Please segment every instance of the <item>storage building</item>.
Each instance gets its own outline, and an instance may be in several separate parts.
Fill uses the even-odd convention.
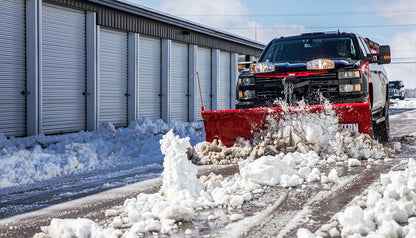
[[[0,132],[8,136],[26,136],[42,133],[46,135],[97,129],[101,122],[110,122],[119,127],[128,126],[129,122],[144,117],[152,119],[191,121],[201,120],[201,103],[197,78],[192,76],[198,72],[205,110],[228,109],[233,107],[235,96],[234,86],[238,76],[238,55],[258,56],[263,48],[263,44],[125,1],[104,0],[3,0],[0,3]]]

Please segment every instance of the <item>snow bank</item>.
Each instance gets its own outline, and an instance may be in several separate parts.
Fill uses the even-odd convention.
[[[187,136],[191,138],[191,143],[195,144],[205,139],[202,122],[196,123],[186,123],[175,121],[166,124],[161,120],[140,119],[131,123],[129,127],[116,129],[111,123],[103,123],[97,131],[91,132],[83,132],[61,135],[48,136],[40,135],[23,138],[13,138],[8,139],[0,133],[0,189],[12,186],[27,184],[60,176],[80,174],[96,169],[115,167],[133,163],[137,166],[161,162],[163,158],[160,148],[159,141],[163,135],[171,129],[177,134],[183,137]]]
[[[390,108],[416,108],[416,98],[407,98],[404,100],[394,99],[390,99]]]
[[[197,167],[188,159],[187,150],[190,146],[189,138],[182,139],[174,135],[171,129],[160,142],[162,151],[165,155],[164,161],[163,184],[159,192],[155,194],[140,194],[135,198],[127,199],[119,210],[111,210],[105,213],[113,218],[107,228],[103,228],[91,220],[64,220],[54,219],[49,226],[42,228],[43,233],[39,233],[36,237],[78,237],[81,231],[73,226],[79,226],[82,231],[90,237],[98,237],[104,232],[109,232],[109,237],[114,234],[120,234],[121,230],[126,230],[123,234],[127,237],[134,237],[139,233],[152,232],[171,233],[177,226],[174,222],[188,220],[193,218],[197,209],[220,206],[236,208],[240,208],[242,204],[252,198],[250,191],[261,188],[260,186],[243,180],[238,174],[230,178],[224,178],[220,175],[211,174],[207,176],[203,176],[198,180],[197,175]],[[244,218],[243,214],[236,213],[231,215],[230,219],[235,221]]]

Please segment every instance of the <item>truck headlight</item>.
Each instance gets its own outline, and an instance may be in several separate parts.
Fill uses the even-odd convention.
[[[255,91],[253,90],[245,90],[243,91],[239,91],[239,98],[254,98],[255,96]]]
[[[238,83],[239,85],[243,85],[245,86],[250,85],[254,85],[254,78],[239,78]]]
[[[339,85],[339,90],[341,93],[352,92],[357,92],[361,91],[361,84],[342,84],[344,85]]]
[[[274,72],[275,70],[275,65],[273,63],[265,62],[260,62],[262,63],[251,64],[250,67],[250,73],[261,73]]]
[[[308,61],[306,65],[307,66],[307,70],[317,70],[334,69],[334,68],[335,65],[333,61],[328,59],[313,59],[315,60]]]
[[[353,70],[355,71],[342,71],[338,73],[338,78],[340,79],[344,79],[359,78],[360,76],[360,72],[357,70]]]

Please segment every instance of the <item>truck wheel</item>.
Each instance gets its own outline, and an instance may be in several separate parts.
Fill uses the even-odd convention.
[[[373,126],[375,138],[376,139],[382,142],[387,142],[389,138],[389,106],[387,102],[385,107],[383,115],[385,119],[384,121],[376,125],[374,124],[376,123],[372,124],[375,125]]]

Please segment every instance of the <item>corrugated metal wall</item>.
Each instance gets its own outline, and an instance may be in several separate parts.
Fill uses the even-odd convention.
[[[223,37],[223,38],[212,36],[204,32],[204,29],[199,29],[195,30],[191,29],[187,29],[186,25],[191,25],[196,28],[193,24],[188,24],[184,23],[184,26],[176,26],[170,23],[164,23],[163,20],[164,16],[158,17],[155,13],[148,17],[144,17],[139,15],[135,15],[136,11],[132,10],[128,12],[119,11],[119,10],[94,3],[100,1],[58,0],[45,0],[43,1],[69,6],[75,8],[97,12],[97,24],[104,26],[151,36],[202,46],[224,50],[224,51],[235,52],[248,55],[259,56],[264,46],[264,44],[249,42],[234,36],[216,31],[211,34]],[[105,2],[99,2],[103,4]]]
[[[231,107],[231,55],[229,52],[225,52],[221,51],[220,54],[220,75],[218,85],[219,83],[219,90],[218,95],[219,103],[218,108],[219,110],[230,109]]]
[[[171,53],[171,92],[171,119],[174,119],[184,121],[188,121],[188,112],[189,96],[188,98],[189,82],[188,70],[189,58],[188,60],[189,54],[188,46],[189,45],[175,42],[172,42]]]
[[[150,119],[157,119],[161,118],[161,48],[161,40],[157,38],[145,37],[140,36],[139,45],[139,83],[138,90],[139,94],[138,101],[138,118],[146,117]]]
[[[99,57],[99,102],[98,106],[99,112],[99,124],[103,122],[109,122],[118,127],[123,126],[127,126],[128,106],[127,94],[128,88],[128,61],[127,32],[124,32],[101,28],[100,30]]]
[[[66,132],[74,132],[86,129],[86,99],[85,95],[86,85],[86,47],[85,12],[71,9],[58,7],[53,5],[44,4],[42,8],[42,75],[41,84],[42,132],[46,134],[52,134]]]
[[[25,0],[0,1],[0,133],[15,136],[24,136],[27,132],[26,123],[30,123],[31,133],[53,134],[85,130],[87,122],[96,124],[105,121],[110,121],[117,126],[127,126],[128,104],[138,111],[136,117],[161,118],[161,104],[168,107],[169,118],[186,121],[190,113],[189,62],[198,62],[197,68],[200,75],[205,109],[210,110],[212,106],[212,62],[211,49],[218,49],[225,52],[237,52],[243,54],[258,55],[261,50],[261,44],[246,42],[241,38],[193,23],[116,1],[80,0],[42,0],[40,19],[38,24],[34,3],[28,5],[29,12],[25,13]],[[128,65],[127,32],[139,33],[137,56],[137,72],[137,96],[133,101],[129,101],[125,94],[128,90]],[[165,52],[171,59],[169,81],[170,85],[169,98],[162,102],[162,96],[161,40],[172,39],[171,52]],[[30,77],[26,77],[26,38],[25,19],[27,13],[30,18],[28,43],[37,47],[37,37],[39,33],[39,52],[32,50],[28,59]],[[37,93],[32,95],[30,102],[36,105],[26,120],[26,84]],[[189,58],[189,47],[193,45],[199,48],[198,59]],[[94,12],[94,19],[88,18],[88,22],[93,22],[87,35],[86,28],[86,11]],[[88,79],[90,93],[86,92],[87,77],[86,73],[87,63],[95,76]],[[86,38],[91,42],[101,48],[86,51]],[[86,108],[88,94],[88,102],[94,112],[87,117]],[[199,116],[201,106],[198,92],[196,92],[198,112]],[[119,30],[123,34],[122,39],[110,34]],[[130,74],[129,82],[136,82],[135,77]],[[98,25],[101,32],[92,31]],[[95,41],[95,37],[102,38],[102,42]],[[114,43],[123,41],[122,46]],[[91,56],[87,62],[86,53]],[[93,62],[101,53],[102,57]],[[224,89],[224,98],[228,89]],[[42,62],[37,62],[38,56]],[[224,99],[224,105],[229,102]]]
[[[14,1],[0,1],[0,89],[0,133],[3,133],[7,136],[22,136],[26,135],[26,98],[25,94],[26,86],[25,52],[26,54],[25,39],[25,1],[20,0]]]

